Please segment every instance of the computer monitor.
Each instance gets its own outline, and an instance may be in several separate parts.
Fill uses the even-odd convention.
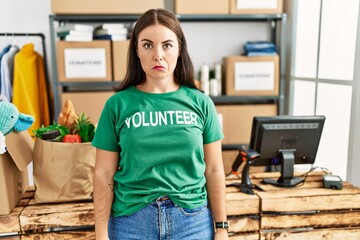
[[[296,185],[303,181],[303,178],[294,177],[294,164],[314,164],[322,132],[325,120],[325,116],[273,116],[271,117],[254,117],[253,119],[250,143],[249,148],[254,150],[259,153],[259,157],[255,160],[251,162],[251,166],[264,166],[281,165],[281,174],[280,178],[276,180],[270,179],[266,179],[262,182],[284,187],[291,187]]]
[[[245,161],[246,163],[242,171],[241,179],[241,183],[234,183],[230,185],[239,187],[241,192],[250,194],[254,194],[253,188],[258,186],[252,184],[249,176],[250,166],[281,166],[281,175],[277,180],[269,179],[264,179],[263,182],[283,187],[292,187],[302,182],[304,178],[294,177],[294,164],[314,164],[325,120],[325,116],[272,116],[270,117],[254,117],[253,119],[250,142],[250,145],[246,144],[240,145],[239,149],[239,153],[232,166],[232,172],[236,172],[240,164]]]

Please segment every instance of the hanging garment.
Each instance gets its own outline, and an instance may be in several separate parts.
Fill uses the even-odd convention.
[[[6,45],[0,53],[0,62],[1,64],[1,60],[4,54],[5,54],[10,50],[11,46],[12,45],[7,45],[7,47]],[[8,103],[9,99],[5,98],[5,95],[4,97],[0,94],[0,101],[7,101]],[[0,76],[0,93],[1,93],[2,86],[1,75]]]
[[[41,125],[50,126],[50,115],[46,82],[43,59],[34,49],[34,45],[30,43],[24,45],[20,51],[15,55],[14,64],[13,96],[13,103],[17,106],[19,111],[33,116],[35,120],[32,126],[28,130],[31,136],[34,136],[33,130],[37,130]]]
[[[6,53],[3,56],[1,60],[0,73],[1,86],[0,97],[4,100],[2,101],[6,101],[10,102],[11,100],[12,94],[13,74],[14,59],[15,55],[19,52],[19,48],[16,46],[11,46],[10,50]]]

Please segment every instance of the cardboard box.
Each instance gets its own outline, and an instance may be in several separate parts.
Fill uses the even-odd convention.
[[[230,13],[233,14],[275,14],[282,13],[283,11],[283,0],[230,0]]]
[[[178,14],[229,14],[229,1],[227,0],[175,0],[175,13]]]
[[[254,105],[217,105],[216,107],[218,114],[223,130],[224,135],[223,144],[249,144],[250,142],[251,131],[253,118],[255,116],[277,116],[277,106],[274,104],[256,104]]]
[[[130,40],[127,40],[123,41],[113,41],[112,44],[113,62],[113,66],[114,80],[116,81],[120,81],[124,79],[126,73],[127,65],[127,59],[129,46]]]
[[[141,14],[149,9],[154,8],[164,8],[164,0],[150,0],[152,1],[144,0],[51,0],[51,11],[56,14]]]
[[[225,95],[265,95],[267,96],[278,95],[279,91],[279,55],[273,56],[254,56],[250,57],[244,56],[229,56],[224,58],[224,67]]]
[[[90,117],[91,121],[95,124],[97,123],[101,114],[103,108],[108,98],[114,94],[114,92],[110,91],[106,91],[108,92],[66,92],[62,93],[61,97],[62,101],[62,106],[67,98],[68,99],[72,100],[73,105],[76,112],[79,116],[82,112],[86,114],[86,116]]]
[[[112,81],[112,73],[111,69],[112,65],[111,60],[111,41],[107,40],[95,40],[97,41],[85,42],[77,42],[57,41],[57,53],[58,77],[59,81],[68,82]]]
[[[28,180],[29,179],[21,177],[23,172],[27,177],[27,165],[31,162],[32,158],[32,154],[34,143],[31,137],[27,131],[23,131],[18,133],[12,132],[5,136],[7,148],[7,152],[1,155],[0,156],[0,215],[9,214],[15,207],[18,203],[21,197],[21,194],[25,192],[29,185]]]

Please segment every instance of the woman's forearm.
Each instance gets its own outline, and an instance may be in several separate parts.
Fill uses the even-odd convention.
[[[226,193],[225,186],[225,176],[224,171],[218,170],[220,171],[210,171],[206,173],[207,185],[208,197],[210,204],[213,216],[215,222],[218,222],[227,221],[226,206],[226,201],[225,197]]]
[[[96,240],[108,240],[108,223],[111,211],[112,204],[114,196],[113,187],[114,189],[114,182],[113,178],[116,171],[118,167],[119,156],[117,152],[111,152],[99,149],[97,149],[96,154],[96,161],[94,175],[94,197],[93,195],[94,202],[95,226]]]
[[[94,204],[95,222],[95,226],[96,240],[108,240],[108,222],[110,215],[113,198],[113,180],[110,181],[105,177],[100,174],[95,174],[94,183]]]

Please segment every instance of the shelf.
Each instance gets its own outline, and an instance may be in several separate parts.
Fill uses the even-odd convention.
[[[66,91],[82,92],[89,91],[109,91],[113,90],[113,87],[115,87],[119,86],[120,82],[118,81],[110,81],[108,82],[62,82],[58,83],[58,86],[61,87]]]
[[[56,21],[72,22],[77,23],[85,23],[83,22],[92,23],[96,23],[117,22],[134,22],[138,19],[140,15],[50,15],[50,19],[51,18]]]
[[[278,21],[286,19],[286,14],[240,14],[236,15],[224,14],[205,14],[203,15],[176,15],[180,22],[228,22],[251,21],[265,21],[276,20]],[[91,22],[95,23],[100,22],[102,23],[107,22],[135,22],[141,15],[133,15],[52,15],[53,19],[57,21],[74,22]]]
[[[259,21],[280,20],[284,20],[285,17],[286,19],[286,14],[240,14],[236,15],[218,14],[212,14],[208,15],[177,15],[177,18],[182,22],[213,22],[211,21],[218,22],[230,22],[249,21]]]
[[[223,95],[221,96],[210,96],[213,101],[216,105],[227,105],[250,104],[273,104],[279,102],[279,96],[259,96],[261,95],[255,96],[229,96]],[[113,87],[117,87],[120,83],[120,81],[110,81],[108,82],[101,81],[97,82],[61,82],[57,85],[61,87],[66,91],[82,92],[87,91],[112,91]]]
[[[228,105],[247,104],[262,104],[277,103],[280,97],[276,96],[217,96],[215,97],[211,97],[212,101],[213,100],[216,105]]]
[[[222,150],[225,151],[238,150],[240,149],[240,145],[242,144],[222,144]]]

